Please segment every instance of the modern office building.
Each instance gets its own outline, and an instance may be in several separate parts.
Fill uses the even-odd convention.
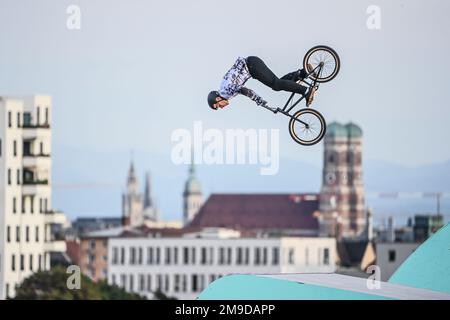
[[[221,228],[205,228],[200,230],[176,229],[152,229],[140,228],[140,235],[126,230],[122,235],[108,239],[108,283],[120,286],[131,292],[135,292],[153,299],[154,293],[159,290],[167,296],[183,299],[194,299],[209,283],[225,275],[238,273],[243,274],[265,273],[274,274],[285,273],[334,272],[336,268],[336,243],[334,238],[304,237],[268,237],[262,238],[253,233]]]
[[[65,252],[66,248],[64,240],[56,238],[52,231],[53,226],[66,223],[65,216],[61,213],[52,210],[51,203],[51,97],[42,95],[22,97],[0,97],[0,298],[13,297],[15,293],[15,288],[22,280],[38,270],[48,270],[50,266],[50,257],[52,252]]]

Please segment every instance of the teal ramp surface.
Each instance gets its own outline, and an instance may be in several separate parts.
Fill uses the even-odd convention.
[[[439,230],[415,250],[410,256],[397,270],[391,277],[388,282],[395,284],[400,284],[412,287],[444,292],[450,294],[450,223]]]

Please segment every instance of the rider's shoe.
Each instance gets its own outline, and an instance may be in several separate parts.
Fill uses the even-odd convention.
[[[309,91],[307,92],[305,96],[306,102],[306,106],[309,107],[313,101],[314,100],[314,96],[316,91],[316,89],[315,87],[311,87]]]
[[[319,77],[318,76],[316,72],[312,70],[314,69],[312,65],[308,63],[307,66],[308,73],[312,73],[310,74],[315,78]]]

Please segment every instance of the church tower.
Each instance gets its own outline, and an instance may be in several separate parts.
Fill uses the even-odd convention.
[[[185,184],[185,187],[183,195],[183,219],[184,225],[189,224],[198,212],[203,204],[203,200],[200,182],[196,178],[194,162],[192,160],[189,172],[189,176]]]
[[[126,192],[122,196],[122,224],[125,226],[140,226],[143,222],[142,205],[141,196],[139,193],[138,182],[136,176],[133,162],[131,162],[128,174]]]
[[[334,122],[327,127],[327,131],[324,142],[324,153],[322,181],[319,210],[321,212],[320,223],[320,234],[324,236],[349,237],[355,237],[360,235],[365,231],[364,196],[362,177],[362,130],[357,125],[350,123],[344,125]]]
[[[145,183],[144,192],[143,207],[145,219],[148,219],[154,221],[158,221],[159,219],[159,214],[152,196],[151,191],[151,183],[150,174],[148,171],[145,176]]]

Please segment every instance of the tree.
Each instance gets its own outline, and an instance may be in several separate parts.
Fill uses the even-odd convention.
[[[67,286],[67,280],[70,274],[66,273],[66,269],[61,267],[56,267],[49,271],[40,271],[25,279],[17,289],[15,299],[22,300],[118,300],[144,300],[144,297],[134,293],[129,293],[115,285],[109,285],[104,281],[100,281],[96,283],[86,276],[81,274],[80,289],[69,289]]]

